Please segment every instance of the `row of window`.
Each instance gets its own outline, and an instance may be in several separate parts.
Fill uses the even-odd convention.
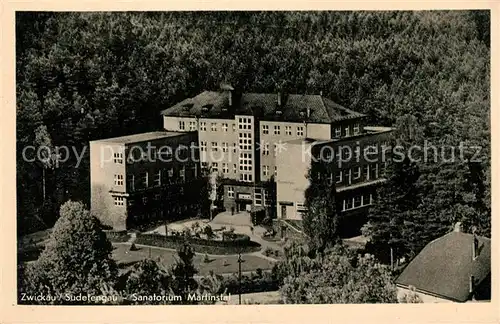
[[[243,130],[252,130],[252,122],[251,118],[240,117],[238,120],[238,129]],[[304,126],[295,126],[295,132],[296,136],[300,137],[304,136]],[[352,135],[358,135],[361,131],[360,124],[354,124],[352,127]],[[336,138],[342,137],[342,126],[336,126],[334,133]],[[289,136],[293,135],[292,126],[286,125],[288,126],[284,126],[284,134]],[[281,125],[273,125],[273,135],[281,135]],[[351,136],[351,126],[347,124],[344,128],[344,136],[346,137]],[[266,134],[266,135],[270,133],[270,125],[263,124],[262,127],[262,134]],[[196,131],[197,127],[195,121],[189,121],[189,131]],[[229,123],[221,123],[221,128],[223,132],[228,132],[229,128]],[[217,123],[210,123],[210,130],[215,133],[218,130]],[[179,121],[179,130],[186,130],[186,121]],[[207,122],[200,122],[200,131],[207,131]],[[231,123],[232,132],[236,131],[236,125],[233,123]]]
[[[352,125],[352,131],[353,129],[352,135],[356,135],[360,134],[361,130],[360,128],[360,124],[356,124]],[[335,129],[334,134],[335,132],[335,138],[339,138],[342,137],[342,127],[340,126],[336,126]],[[351,127],[350,125],[346,125],[345,127],[344,125],[344,136],[347,137],[351,136]]]
[[[360,179],[363,174],[363,181],[377,180],[380,177],[385,175],[386,167],[385,163],[380,165],[380,167],[378,163],[374,163],[370,164],[367,164],[362,167],[358,166],[358,167],[344,169],[339,171],[335,172],[335,182],[338,184],[342,183],[351,184],[353,179],[354,180]],[[329,182],[333,182],[332,175],[330,175]]]
[[[296,136],[301,137],[305,136],[304,135],[304,126],[296,126],[295,128],[295,132]],[[292,136],[293,132],[292,130],[292,126],[288,125],[284,126],[284,134],[288,136]],[[273,128],[273,134],[276,135],[280,135],[281,133],[281,125],[274,125]],[[266,135],[270,133],[270,129],[269,125],[262,125],[262,134]]]
[[[267,165],[263,165],[262,168],[262,172],[263,176],[269,176],[270,174],[270,167]],[[274,166],[274,175],[276,178],[277,174],[277,168],[278,167]]]
[[[114,196],[114,205],[116,206],[123,207],[125,204],[125,198],[120,196]],[[162,199],[160,194],[156,194],[152,197],[154,201],[158,201]],[[148,197],[142,197],[142,204],[146,205],[148,203],[149,199]],[[135,204],[135,200],[132,199],[128,199],[128,206],[132,206]],[[184,188],[180,187],[178,191],[180,195],[184,194]]]
[[[373,204],[374,200],[373,201],[373,196],[374,195],[366,193],[368,194],[359,195],[353,196],[355,197],[343,199],[342,211],[345,211],[354,209]]]
[[[131,175],[127,177],[128,186],[131,191],[135,190],[136,186],[140,188],[147,188],[150,186],[149,179],[149,172],[143,172],[136,179],[136,175]],[[153,187],[162,186],[162,181],[171,182],[170,180],[174,177],[174,168],[158,170],[153,174]],[[114,186],[124,186],[124,174],[114,174]],[[179,176],[177,180],[182,183],[185,182],[185,176],[186,174],[184,166],[183,168],[179,170]],[[195,170],[196,166],[195,164]],[[195,173],[196,174],[196,169]]]

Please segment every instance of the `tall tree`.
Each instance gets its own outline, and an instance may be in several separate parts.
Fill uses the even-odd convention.
[[[386,170],[386,174],[388,174],[388,181],[383,184],[377,191],[377,203],[369,210],[368,223],[362,228],[363,235],[369,238],[369,243],[367,247],[371,252],[386,262],[391,254],[396,257],[400,258],[408,255],[411,250],[408,244],[410,237],[406,236],[408,227],[411,226],[412,214],[420,204],[419,198],[420,194],[417,188],[417,183],[420,173],[417,165],[406,156],[402,162],[390,161]]]
[[[305,204],[306,210],[303,215],[303,229],[309,240],[312,249],[321,252],[327,248],[333,246],[339,239],[338,227],[340,210],[335,197],[336,190],[333,181],[333,163],[328,163],[321,161],[313,164],[308,172],[309,185],[305,192]]]
[[[189,303],[188,298],[189,294],[197,291],[198,284],[194,277],[198,272],[193,263],[193,259],[195,255],[194,251],[190,245],[186,243],[181,246],[177,251],[178,259],[176,265],[172,268],[173,282],[172,288],[174,292],[178,295],[182,297],[182,303],[186,304]]]
[[[39,294],[47,296],[64,296],[64,298],[58,298],[50,302],[57,304],[74,302],[66,300],[66,296],[88,295],[97,296],[103,294],[102,290],[106,285],[113,286],[117,275],[117,266],[111,258],[112,247],[105,234],[101,229],[98,220],[87,211],[81,202],[68,201],[60,208],[60,216],[51,233],[49,240],[37,261],[29,265],[26,271],[26,280],[23,288],[32,295]]]
[[[351,303],[397,303],[396,287],[392,282],[391,273],[387,267],[379,264],[372,255],[367,254],[363,256],[357,255],[344,246],[338,245],[334,248],[326,251],[323,256],[316,256],[322,260],[317,261],[318,266],[304,270],[297,274],[292,272],[285,279],[280,291],[282,299],[285,303],[294,304],[328,304]]]

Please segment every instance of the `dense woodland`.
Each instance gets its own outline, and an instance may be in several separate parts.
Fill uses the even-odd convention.
[[[206,89],[217,89],[221,82],[227,82],[244,91],[273,92],[279,87],[291,93],[320,93],[349,108],[369,115],[370,123],[396,127],[393,143],[423,145],[424,139],[434,144],[481,146],[480,162],[399,163],[390,167],[390,181],[383,189],[388,199],[375,207],[370,216],[370,223],[364,229],[374,245],[381,244],[399,249],[398,256],[410,255],[429,240],[449,230],[455,221],[462,221],[468,231],[475,225],[481,234],[490,236],[490,81],[489,12],[437,11],[433,12],[279,12],[61,13],[38,13],[18,12],[16,16],[17,93],[17,191],[19,232],[24,233],[54,225],[61,204],[69,199],[89,203],[89,172],[88,147],[79,167],[74,153],[64,164],[23,162],[22,149],[29,145],[74,146],[80,155],[90,140],[161,129],[160,111],[189,96],[193,96]]]

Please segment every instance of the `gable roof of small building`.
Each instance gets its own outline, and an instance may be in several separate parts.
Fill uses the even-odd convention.
[[[209,118],[232,118],[231,115],[259,115],[264,120],[269,120],[297,122],[329,123],[342,120],[363,117],[367,116],[365,115],[348,109],[338,104],[327,98],[317,95],[310,95],[290,94],[282,96],[282,104],[278,107],[278,95],[270,93],[243,93],[239,95],[233,92],[233,107],[229,107],[229,92],[204,91],[196,96],[184,100],[169,108],[162,111],[162,115],[168,116],[187,117],[201,116]],[[309,107],[309,116],[307,116],[307,110]],[[280,113],[275,113],[278,109]]]
[[[486,279],[491,272],[491,242],[488,238],[477,236],[479,243],[478,254],[477,258],[473,260],[473,235],[460,232],[451,232],[427,244],[424,248],[407,266],[396,280],[396,284],[403,287],[414,286],[418,291],[442,298],[460,302],[464,302],[469,299],[470,279],[470,275],[474,276],[474,285],[477,287]]]

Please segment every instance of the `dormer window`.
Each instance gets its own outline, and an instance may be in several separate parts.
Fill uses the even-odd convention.
[[[209,111],[213,106],[213,104],[207,104],[203,106],[202,107],[202,112],[206,112],[205,113]]]

